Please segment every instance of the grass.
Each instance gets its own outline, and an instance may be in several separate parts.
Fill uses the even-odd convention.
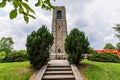
[[[34,71],[31,69],[30,68],[30,63],[28,62],[14,62],[12,63],[0,63],[0,80],[29,80],[30,76],[32,75]]]
[[[85,60],[84,59],[81,63],[81,65],[79,67],[80,72],[88,79],[86,80],[120,80],[120,63],[116,63],[102,62],[97,62]]]

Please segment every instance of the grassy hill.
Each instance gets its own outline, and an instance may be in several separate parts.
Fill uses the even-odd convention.
[[[85,60],[84,60],[80,63],[82,64],[78,66],[80,71],[87,79],[88,80],[120,80],[120,63],[115,63],[101,62],[97,62]]]
[[[14,62],[12,63],[0,63],[0,80],[29,80],[29,77],[33,74],[33,70],[31,69],[30,68],[30,63],[28,62]]]

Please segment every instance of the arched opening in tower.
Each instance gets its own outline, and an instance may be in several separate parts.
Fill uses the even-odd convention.
[[[61,53],[61,49],[58,49],[58,53]]]
[[[57,19],[62,19],[62,13],[59,9],[57,12]]]

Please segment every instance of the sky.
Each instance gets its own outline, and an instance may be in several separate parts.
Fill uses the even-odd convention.
[[[77,28],[81,31],[84,31],[86,36],[88,39],[90,43],[90,46],[95,49],[103,49],[106,43],[110,43],[114,45],[115,46],[119,41],[115,35],[115,31],[111,28],[115,26],[115,24],[120,24],[120,0],[73,0],[56,0],[56,2],[54,2],[51,0],[51,3],[56,6],[65,6],[66,10],[67,26],[68,34],[73,28]],[[42,26],[42,25],[46,25],[51,32],[52,20],[52,11],[50,11],[42,10],[40,7],[36,8],[33,3],[36,3],[32,0],[29,0],[30,5],[34,10],[36,19],[30,19],[30,21],[27,25],[23,19],[22,15],[17,16],[17,18],[13,20],[10,20],[9,17],[9,13],[13,8],[13,6],[11,4],[7,3],[7,6],[4,8],[0,8],[0,38],[5,37],[12,37],[13,41],[14,41],[14,45],[13,45],[15,50],[26,49],[26,45],[25,47],[27,35],[29,35],[32,31],[36,30]],[[2,0],[0,0],[1,3]]]

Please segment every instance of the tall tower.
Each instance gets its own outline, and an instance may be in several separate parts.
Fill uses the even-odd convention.
[[[53,14],[52,27],[52,33],[54,37],[54,42],[51,49],[51,54],[52,58],[57,58],[56,57],[57,55],[61,55],[64,56],[65,54],[64,45],[65,39],[67,35],[67,28],[66,15],[66,11],[64,6],[57,6],[55,10],[53,10]],[[54,54],[54,57],[53,56]]]

